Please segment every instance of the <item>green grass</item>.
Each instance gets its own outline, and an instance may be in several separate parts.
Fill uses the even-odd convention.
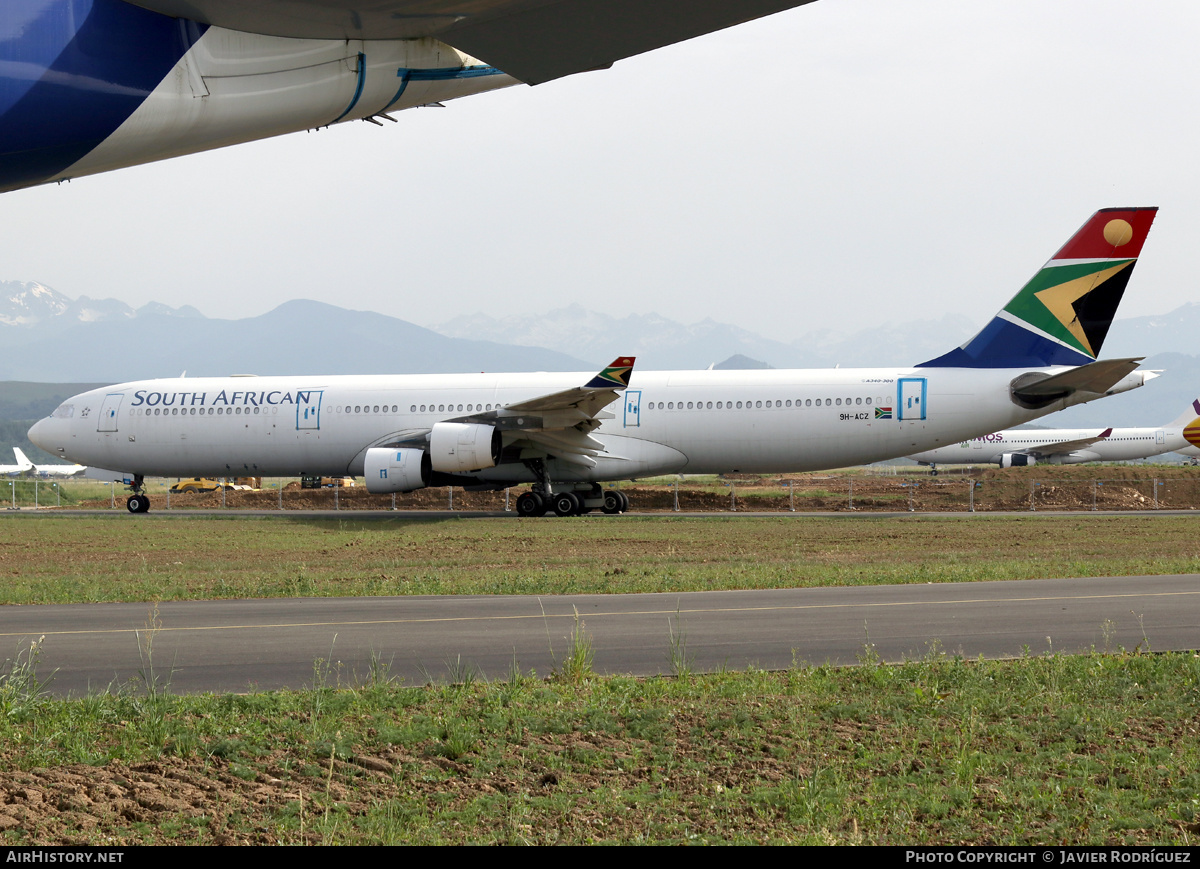
[[[4,515],[0,525],[0,604],[358,595],[610,593],[956,582],[1071,576],[1200,573],[1200,516],[1008,516],[865,518],[652,516],[570,520],[357,518],[331,520],[279,515],[256,517],[131,517],[122,513],[95,518]]]
[[[408,688],[380,674],[363,686],[320,682],[308,692],[180,697],[131,690],[69,702],[26,696],[14,704],[0,681],[0,740],[5,753],[0,785],[33,789],[58,807],[37,821],[0,833],[6,844],[213,842],[360,844],[554,843],[1019,844],[1193,844],[1200,829],[1200,748],[1194,711],[1200,707],[1200,658],[1190,655],[1097,654],[972,663],[933,654],[928,661],[887,666],[868,659],[857,669],[810,668],[663,678],[594,677],[539,680],[517,673],[502,681]],[[76,770],[91,766],[98,780],[90,807],[73,807],[70,781],[56,783],[46,770]],[[121,810],[127,792],[143,794],[138,811]],[[190,802],[172,789],[210,795]]]

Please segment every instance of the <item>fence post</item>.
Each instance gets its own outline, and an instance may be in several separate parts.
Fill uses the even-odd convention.
[[[1158,491],[1160,483],[1158,479],[1154,477],[1153,482],[1153,501],[1155,510],[1159,509]]]
[[[453,504],[453,491],[454,487],[450,486],[448,489],[448,508],[451,512],[454,509]]]
[[[731,495],[731,512],[736,512],[736,497],[735,486],[731,481],[730,485]]]
[[[110,482],[110,509],[115,509],[115,483]],[[15,506],[15,496],[14,498],[14,508]]]
[[[679,486],[678,480],[674,482],[673,493],[673,512],[679,512],[678,486]]]
[[[1031,480],[1030,487],[1030,511],[1036,511],[1035,500],[1035,488],[1038,484]]]
[[[790,480],[788,481],[789,495],[789,508],[790,512],[795,512],[794,499],[794,481]]]
[[[853,502],[853,484],[854,480],[851,476],[849,479],[848,507],[848,510],[854,511]]]
[[[394,511],[396,510],[396,492],[391,492],[391,510]]]
[[[38,480],[35,478],[34,482],[35,486],[34,488],[35,498],[35,510],[39,508],[38,484]]]
[[[909,512],[915,512],[914,503],[914,491],[917,484],[910,480],[907,484],[909,487]]]
[[[340,503],[339,494],[340,486],[336,482],[333,487],[335,498],[335,511],[340,510]]]
[[[226,491],[228,480],[228,478],[221,478],[221,490],[222,494],[221,498],[222,502],[221,505],[223,510],[226,506]]]
[[[171,488],[172,487],[168,486],[166,497],[166,505],[165,509],[169,511],[170,509],[170,500]]]
[[[975,512],[974,504],[975,480],[972,479],[968,481],[969,483],[969,512]]]
[[[1091,485],[1092,491],[1092,505],[1091,509],[1093,512],[1097,511],[1097,482],[1093,480]]]
[[[510,512],[510,487],[505,487],[505,504],[504,508],[505,512]]]
[[[282,494],[284,485],[281,479],[278,484],[278,508],[281,512],[283,509],[283,503]]]

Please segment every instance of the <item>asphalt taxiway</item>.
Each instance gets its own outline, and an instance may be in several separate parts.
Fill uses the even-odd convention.
[[[1166,651],[1200,648],[1200,574],[862,587],[615,595],[397,597],[241,600],[185,602],[60,605],[0,607],[0,658],[10,658],[40,638],[39,674],[53,677],[48,689],[61,697],[135,684],[151,667],[161,683],[178,692],[227,691],[309,687],[320,669],[326,684],[361,684],[379,664],[410,683],[449,679],[469,669],[488,679],[504,678],[514,667],[546,676],[565,660],[577,631],[592,645],[596,672],[645,675],[672,672],[672,652],[695,670],[787,667],[797,663],[851,665],[868,656],[894,661],[947,653],[972,658],[1122,649]]]

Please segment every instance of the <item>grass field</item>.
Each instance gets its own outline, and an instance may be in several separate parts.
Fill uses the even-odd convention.
[[[519,673],[488,685],[469,677],[454,685],[408,687],[391,682],[382,668],[367,685],[262,694],[183,697],[135,689],[70,703],[46,700],[18,680],[0,686],[0,841],[11,843],[421,844],[752,843],[821,844],[1194,844],[1200,833],[1200,659],[1193,655],[1099,654],[999,662],[970,662],[941,658],[889,667],[864,657],[863,666],[640,679],[590,676],[585,661],[543,681]]]
[[[886,666],[864,649],[860,668],[795,667],[781,672],[693,674],[681,648],[673,678],[596,677],[582,640],[549,678],[519,672],[487,684],[465,668],[451,685],[402,685],[381,662],[364,684],[344,685],[328,662],[315,660],[312,691],[173,697],[168,685],[148,679],[76,701],[51,700],[40,688],[36,647],[16,652],[0,671],[0,841],[11,844],[252,843],[831,843],[1194,844],[1200,831],[1200,658],[1190,653],[1155,655],[1107,647],[1077,658],[1057,655],[1002,662],[963,661],[931,652],[926,661]],[[1200,572],[1200,537],[1194,516],[1002,516],[881,518],[593,517],[572,520],[250,517],[134,518],[119,514],[94,518],[6,516],[0,523],[0,603],[380,594],[611,592],[1018,579],[1052,576]]]
[[[576,520],[352,518],[330,520],[296,516],[167,518],[118,514],[96,518],[7,516],[0,524],[0,604],[359,595],[614,593],[980,581],[1050,577],[1200,572],[1200,516],[1005,516],[880,518],[645,517],[588,517]]]

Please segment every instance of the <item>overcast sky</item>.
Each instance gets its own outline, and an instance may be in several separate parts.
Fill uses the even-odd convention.
[[[811,5],[617,63],[613,68],[401,113],[383,128],[356,122],[0,196],[0,280],[39,280],[66,294],[194,306],[210,317],[257,316],[291,298],[311,298],[431,325],[464,313],[506,314],[575,304],[615,313],[652,311],[689,323],[709,317],[782,339],[823,326],[845,331],[954,312],[985,322],[1097,207],[1158,205],[1161,209],[1120,315],[1161,314],[1200,297],[1192,275],[1200,229],[1200,8],[1187,0],[1120,3],[1109,0],[821,0]]]

